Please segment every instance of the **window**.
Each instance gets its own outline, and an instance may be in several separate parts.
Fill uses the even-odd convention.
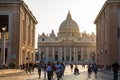
[[[78,55],[78,60],[81,60],[81,55]]]
[[[45,40],[43,37],[42,39],[43,43]]]
[[[55,55],[55,60],[58,60],[58,55]]]

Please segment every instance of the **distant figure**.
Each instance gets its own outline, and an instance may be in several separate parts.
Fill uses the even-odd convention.
[[[112,64],[112,67],[114,76],[114,80],[118,80],[118,75],[119,65],[117,60],[116,62]]]
[[[43,63],[39,62],[38,66],[38,70],[39,80],[41,76],[41,74],[42,64]]]
[[[45,64],[43,65],[44,75],[44,79],[46,79],[47,68],[47,64]]]
[[[52,65],[52,69],[51,78],[53,79],[54,74],[56,70],[55,64],[53,62],[52,64],[51,67]]]
[[[80,74],[79,71],[78,66],[77,68],[77,64],[74,69],[74,74],[76,75]]]
[[[47,69],[47,76],[48,80],[52,80],[52,67],[51,62],[48,62]]]
[[[92,70],[92,65],[90,63],[87,68],[88,68],[88,76],[90,79]]]
[[[32,70],[33,64],[30,60],[29,67],[29,69],[30,75]]]
[[[95,77],[97,77],[98,67],[95,63],[93,66],[93,70],[95,74]]]
[[[57,62],[56,66],[55,64],[56,70],[57,80],[60,80],[60,78],[61,66],[59,62]]]
[[[82,67],[85,68],[85,64],[82,64]]]
[[[72,73],[73,71],[73,64],[70,64],[70,67]]]
[[[64,75],[64,74],[66,66],[65,62],[62,63],[63,69],[63,77]]]
[[[28,69],[29,65],[30,64],[26,63],[25,66],[26,75],[28,73]]]

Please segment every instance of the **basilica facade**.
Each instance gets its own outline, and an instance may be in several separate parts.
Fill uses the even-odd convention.
[[[80,32],[78,24],[73,20],[71,15],[69,11],[66,18],[63,22],[62,22],[59,28],[59,31],[57,35],[53,32],[55,31],[53,29],[52,32],[48,35],[47,36],[44,32],[40,35],[39,33],[38,38],[38,49],[39,59],[45,61],[43,62],[54,61],[63,61],[67,63],[88,63],[93,62],[95,61],[96,49],[96,36],[93,32],[92,34],[87,34],[86,31],[82,32]]]

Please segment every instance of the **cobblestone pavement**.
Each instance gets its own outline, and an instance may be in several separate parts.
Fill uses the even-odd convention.
[[[88,78],[87,69],[88,68],[83,68],[80,66],[78,66],[79,70],[80,70],[80,74],[78,75],[73,75],[73,71],[72,73],[69,66],[66,66],[66,69],[65,74],[63,78],[60,80],[114,80],[112,79],[113,75],[114,74],[108,73],[106,73],[99,71],[96,78],[94,74],[95,73],[92,73],[90,78]],[[37,70],[34,71],[34,72],[30,74],[31,73],[26,74],[25,71],[20,72],[18,73],[14,73],[2,75],[0,75],[0,80],[45,80],[43,77],[43,71],[42,74],[41,79],[38,78]],[[57,76],[54,76],[54,80],[57,80],[56,77]]]

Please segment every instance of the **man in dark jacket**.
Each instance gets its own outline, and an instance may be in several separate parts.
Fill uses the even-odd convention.
[[[119,64],[117,60],[116,62],[112,64],[112,67],[114,76],[114,80],[118,80],[118,76],[119,66]]]

